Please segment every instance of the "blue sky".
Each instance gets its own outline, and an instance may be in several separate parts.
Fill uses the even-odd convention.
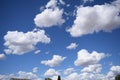
[[[120,35],[119,37],[120,31],[120,15],[119,17],[120,11],[120,0],[73,0],[75,1],[67,0],[27,0],[0,0],[0,27],[1,25],[0,34],[0,79],[7,80],[12,77],[23,78],[29,78],[33,80],[44,80],[45,77],[50,77],[54,80],[56,80],[57,75],[61,75],[63,80],[103,80],[114,80],[114,76],[120,73]],[[97,78],[94,76],[98,76]]]

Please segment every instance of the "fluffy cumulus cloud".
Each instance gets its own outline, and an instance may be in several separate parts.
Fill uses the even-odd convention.
[[[88,6],[85,7],[81,6],[77,8],[76,20],[75,18],[74,23],[71,28],[67,29],[67,33],[68,32],[70,33],[72,37],[77,37],[88,34],[94,34],[92,33],[101,31],[108,32],[109,32],[117,28],[119,28],[120,24],[120,19],[119,12],[120,12],[119,8],[110,4],[107,4],[103,5],[96,5],[92,7]]]
[[[33,72],[29,72],[19,71],[18,74],[19,76],[17,77],[22,78],[26,78],[24,79],[28,78],[26,79],[37,80],[41,80],[37,75],[32,73]]]
[[[60,74],[59,71],[57,71],[54,69],[51,68],[47,70],[44,74],[46,76],[56,76]]]
[[[45,60],[41,61],[41,64],[47,65],[51,67],[58,66],[59,66],[61,62],[63,62],[66,58],[67,57],[63,57],[58,55],[53,55],[53,58],[50,60]]]
[[[21,55],[30,51],[31,51],[35,49],[35,45],[40,42],[41,43],[50,43],[50,39],[46,34],[45,36],[45,31],[43,30],[40,30],[36,31],[29,31],[25,33],[24,32],[12,31],[8,31],[6,35],[4,37],[5,42],[4,45],[8,48],[4,50],[7,54],[12,54]]]
[[[78,74],[79,73],[73,72],[75,73],[72,73],[64,78],[64,80],[112,80],[110,79],[109,79],[105,76],[107,75],[101,74],[88,73],[86,72]]]
[[[118,74],[120,74],[120,66],[112,66],[110,69],[110,70],[107,75],[108,79],[114,80],[114,77]]]
[[[65,21],[63,18],[63,11],[64,13],[63,9],[59,9],[57,5],[58,3],[58,0],[51,0],[47,3],[46,8],[47,9],[44,9],[41,13],[37,14],[35,18],[34,17],[34,21],[36,25],[36,26],[41,27],[50,27],[58,25],[62,25]],[[59,0],[59,2],[62,4],[66,4],[61,0]]]
[[[6,58],[5,54],[0,54],[0,60],[4,60]]]
[[[85,49],[83,49],[79,51],[78,54],[77,58],[74,62],[75,65],[78,66],[84,66],[93,65],[97,63],[103,58],[106,56],[104,53],[99,53],[95,51],[94,51],[91,53],[90,53]]]
[[[94,64],[96,65],[90,65],[86,67],[83,68],[80,73],[76,72],[70,73],[69,75],[65,76],[63,80],[115,80],[115,76],[118,74],[120,74],[120,66],[113,66],[111,67],[109,72],[106,74],[99,73],[101,72],[101,66],[103,65],[99,64]]]
[[[66,68],[68,69],[64,70],[64,74],[67,75],[68,75],[74,72],[74,68]]]
[[[75,43],[71,43],[71,44],[66,47],[66,48],[71,50],[72,49],[76,49],[78,45]]]
[[[80,80],[111,80],[105,77],[107,76],[102,74],[97,74],[89,73],[85,72],[87,73],[81,73],[80,76]]]
[[[10,80],[12,78],[24,79],[37,80],[41,80],[37,75],[32,73],[33,72],[28,72],[20,71],[16,74],[12,74],[6,75],[0,75],[0,80]]]
[[[38,67],[34,67],[33,70],[34,74],[35,73],[39,71],[39,68]]]
[[[101,64],[95,64],[93,65],[89,65],[81,70],[81,72],[85,72],[96,73],[100,73],[102,69],[102,68]]]
[[[0,80],[10,80],[10,78],[14,78],[16,76],[14,74],[11,74],[7,75],[0,75]]]
[[[80,75],[77,73],[72,73],[66,77],[65,78],[64,80],[80,80]]]

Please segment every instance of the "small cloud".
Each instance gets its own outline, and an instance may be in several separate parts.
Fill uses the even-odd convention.
[[[61,65],[59,64],[62,63],[66,58],[67,57],[63,57],[58,55],[53,55],[53,58],[50,60],[45,60],[41,61],[41,64],[47,65],[51,67],[57,66]]]
[[[5,54],[0,54],[0,60],[4,60],[6,58]]]
[[[46,52],[45,53],[45,54],[49,54],[51,52],[48,51]]]
[[[89,2],[93,2],[95,0],[82,0],[84,3]]]
[[[41,50],[37,50],[33,53],[38,54],[42,51]]]
[[[66,48],[70,50],[75,49],[79,46],[75,43],[71,43],[71,44],[66,47]]]
[[[47,70],[44,74],[46,76],[56,76],[60,74],[59,71],[57,71],[54,69],[51,68]]]
[[[39,71],[39,68],[38,67],[34,67],[33,70],[34,74],[35,73]]]
[[[70,4],[65,5],[68,7],[70,7]]]
[[[68,75],[74,72],[74,68],[67,68],[64,72],[65,75]]]

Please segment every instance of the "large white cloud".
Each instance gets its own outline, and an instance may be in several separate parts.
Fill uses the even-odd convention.
[[[71,32],[70,33],[72,37],[77,37],[88,34],[94,34],[92,33],[102,31],[109,32],[115,29],[120,27],[120,19],[119,12],[120,12],[118,7],[114,6],[110,4],[107,4],[103,5],[96,5],[92,7],[89,6],[85,7],[81,6],[77,8],[76,20],[75,18],[74,23],[71,28],[67,29],[67,32]]]
[[[59,71],[57,71],[54,69],[51,68],[47,70],[44,74],[46,76],[55,76],[60,75]]]
[[[90,53],[85,49],[83,49],[79,51],[78,54],[77,58],[74,62],[75,65],[78,66],[84,66],[93,65],[97,63],[103,58],[106,56],[104,53],[99,53],[95,51],[94,51],[91,53]]]
[[[4,60],[6,58],[5,54],[0,54],[0,60]]]
[[[78,45],[75,43],[71,43],[71,44],[66,47],[66,48],[71,50],[72,49],[76,49]]]
[[[35,18],[34,17],[34,21],[36,25],[36,26],[41,27],[50,27],[58,25],[62,25],[65,21],[63,18],[63,9],[59,9],[57,5],[58,4],[58,0],[51,0],[47,3],[46,8],[47,9],[44,9],[41,13],[37,14]],[[59,2],[63,4],[65,3],[61,0]]]
[[[102,68],[101,64],[96,64],[92,65],[88,65],[88,66],[83,68],[81,71],[81,72],[85,72],[96,73],[100,73],[102,69]]]
[[[91,65],[87,67],[85,67],[81,70],[80,74],[79,72],[75,72],[70,74],[66,76],[65,76],[63,80],[115,80],[115,76],[118,74],[120,74],[120,66],[113,66],[109,69],[111,70],[106,74],[100,73],[101,69],[97,71],[97,69],[101,68],[102,65],[100,64],[94,64],[96,65]]]
[[[105,76],[107,75],[102,74],[98,74],[88,73],[86,72],[78,74],[79,73],[73,72],[75,73],[72,73],[64,78],[63,80],[112,80],[110,79],[109,79]]]
[[[47,65],[51,67],[58,66],[59,66],[61,62],[63,62],[66,58],[67,57],[63,57],[58,55],[53,55],[53,58],[50,60],[45,60],[41,61],[41,64]]]
[[[16,74],[12,74],[6,75],[0,75],[0,80],[10,80],[11,78],[24,79],[37,80],[41,80],[41,78],[40,78],[35,74],[34,74],[31,72],[20,71]]]
[[[25,33],[24,32],[12,31],[8,31],[6,35],[4,37],[5,42],[4,45],[8,48],[4,50],[7,54],[14,54],[21,55],[30,51],[34,50],[35,49],[35,45],[40,42],[41,43],[50,43],[50,39],[46,34],[45,36],[45,31],[43,30],[40,30],[36,31],[29,31]]]

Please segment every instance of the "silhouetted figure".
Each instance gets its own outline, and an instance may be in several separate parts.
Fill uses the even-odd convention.
[[[120,80],[120,74],[118,74],[115,78],[115,80]]]
[[[57,80],[61,80],[61,77],[59,75]]]

